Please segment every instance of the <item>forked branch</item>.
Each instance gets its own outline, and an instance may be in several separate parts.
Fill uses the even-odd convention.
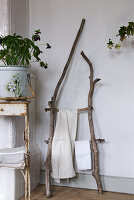
[[[94,88],[96,83],[102,79],[96,78],[98,79],[93,80],[93,77],[94,73],[92,64],[88,58],[84,53],[82,50],[81,54],[82,56],[86,61],[89,65],[90,71],[90,78],[89,76],[90,82],[90,88],[88,96],[88,116],[89,126],[91,138],[91,147],[94,154],[94,170],[92,174],[94,177],[96,181],[98,189],[99,194],[103,193],[102,192],[102,188],[99,172],[99,157],[98,153],[97,142],[95,138],[94,128],[93,121],[92,111],[94,111],[90,108],[92,108],[92,103]]]

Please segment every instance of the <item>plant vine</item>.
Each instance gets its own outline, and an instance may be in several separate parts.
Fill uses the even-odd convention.
[[[119,37],[120,41],[121,42],[125,40],[125,39],[130,37],[134,35],[134,22],[128,22],[128,26],[121,26],[119,30],[118,31],[118,35],[117,33],[116,37]],[[120,49],[121,45],[120,43],[114,43],[110,38],[109,41],[107,44],[109,49],[115,48],[116,49]]]

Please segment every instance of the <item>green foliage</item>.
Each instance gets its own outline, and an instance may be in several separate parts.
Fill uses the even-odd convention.
[[[107,44],[109,49],[112,49],[114,45],[114,44],[110,38],[109,41]]]
[[[120,37],[120,40],[121,42],[128,37],[133,36],[134,34],[134,22],[128,22],[128,26],[124,26],[120,27],[119,31],[118,29],[118,35],[117,33],[116,37]],[[122,44],[114,44],[110,38],[109,41],[107,44],[109,49],[112,49],[114,46],[116,49],[120,49],[121,45]]]
[[[8,35],[4,37],[0,37],[0,60],[2,60],[5,65],[14,65],[27,66],[31,63],[29,62],[39,62],[41,67],[46,68],[47,68],[47,63],[44,63],[39,56],[43,53],[40,49],[35,43],[36,41],[40,41],[40,34],[41,34],[40,30],[35,30],[33,35],[32,36],[32,40],[28,38],[23,38],[22,36],[14,34],[15,35]],[[52,47],[47,43],[46,46],[47,49]],[[32,60],[33,57],[36,60]]]
[[[114,48],[115,47],[118,51],[120,49],[121,45],[122,44],[115,44]]]

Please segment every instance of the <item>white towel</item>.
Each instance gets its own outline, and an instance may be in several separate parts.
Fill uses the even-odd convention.
[[[0,163],[0,167],[3,168],[9,168],[20,169],[24,169],[25,167],[25,163],[24,162],[20,162],[18,163],[10,163],[12,164],[6,163]]]
[[[52,146],[52,177],[59,182],[60,182],[60,179],[70,178],[76,176],[73,164],[74,146],[74,142],[76,137],[77,121],[77,110],[74,110],[60,109],[58,113],[57,112],[57,117],[56,126],[53,139]]]
[[[4,148],[0,149],[0,166],[3,167],[1,166],[6,167],[6,166],[9,167],[15,167],[15,165],[18,169],[18,167],[22,167],[24,165],[25,153],[25,148],[23,145],[22,147],[14,148]]]
[[[4,116],[0,116],[0,137],[1,135],[0,140],[0,148],[11,148],[15,147],[16,141],[16,117],[14,116],[15,117],[8,116],[2,117]]]
[[[89,140],[85,140],[81,141],[75,141],[75,151],[76,163],[79,170],[87,170],[92,168],[91,163],[91,152]]]

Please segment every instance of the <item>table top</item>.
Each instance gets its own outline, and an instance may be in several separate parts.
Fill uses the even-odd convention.
[[[1,101],[0,104],[28,104],[32,102],[29,101]]]

